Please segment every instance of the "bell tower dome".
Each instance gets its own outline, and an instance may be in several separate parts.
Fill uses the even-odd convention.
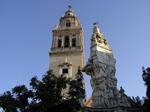
[[[69,6],[67,12],[66,10],[65,15],[60,18],[60,21],[59,25],[55,25],[54,29],[52,31],[53,33],[51,50],[49,54],[50,56],[50,65],[49,69],[53,70],[54,74],[58,75],[62,75],[62,74],[72,78],[73,79],[77,78],[76,77],[75,75],[78,69],[78,66],[83,67],[84,65],[84,43],[83,30],[78,19],[74,13],[71,6]]]

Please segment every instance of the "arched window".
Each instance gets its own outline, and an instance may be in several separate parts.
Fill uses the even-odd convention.
[[[58,39],[58,48],[61,48],[62,40],[60,39]]]
[[[64,68],[63,70],[62,68],[62,73],[64,74],[68,74],[68,68]]]
[[[68,19],[66,22],[66,27],[70,27],[71,25],[70,21]]]
[[[108,43],[106,39],[104,39],[104,44],[107,45]]]
[[[64,42],[65,46],[64,44],[65,47],[69,47],[69,37],[67,35],[65,38],[65,44]]]
[[[72,38],[72,47],[76,47],[76,38]]]

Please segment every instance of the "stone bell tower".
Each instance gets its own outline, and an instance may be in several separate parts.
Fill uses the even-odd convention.
[[[78,19],[74,13],[71,7],[70,5],[65,13],[65,15],[60,18],[60,22],[59,25],[55,25],[54,29],[52,31],[53,33],[51,50],[49,54],[50,56],[50,65],[49,69],[53,70],[54,74],[58,75],[62,75],[62,74],[72,78],[73,79],[77,78],[76,77],[76,75],[75,75],[78,69],[78,66],[83,67],[84,65],[84,43],[83,30]]]

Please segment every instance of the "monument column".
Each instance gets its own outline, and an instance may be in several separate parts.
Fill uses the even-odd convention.
[[[89,57],[88,61],[84,67],[83,70],[87,74],[91,76],[91,85],[93,90],[92,95],[92,107],[95,108],[109,108],[122,106],[126,107],[130,107],[130,105],[128,101],[128,97],[124,95],[124,102],[122,102],[122,98],[118,90],[117,89],[117,80],[115,76],[115,70],[116,72],[115,65],[116,61],[113,56],[112,50],[109,46],[106,38],[102,33],[98,27],[98,25],[99,24],[95,23],[93,25],[93,32],[91,40],[90,55],[90,59]],[[122,112],[124,112],[125,111],[120,111]],[[119,111],[115,111],[118,112],[120,112]],[[123,103],[120,103],[121,102]]]

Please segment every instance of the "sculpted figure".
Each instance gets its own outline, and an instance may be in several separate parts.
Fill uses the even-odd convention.
[[[123,88],[121,86],[120,88],[120,92],[119,90],[120,94],[120,101],[119,105],[122,106],[126,107],[130,107],[130,102],[129,104],[128,97],[123,93],[125,92]]]
[[[91,76],[95,75],[94,71],[93,60],[91,57],[89,60],[88,58],[88,61],[82,70],[82,71]]]
[[[98,28],[98,24],[97,23],[93,23],[93,34],[98,33],[100,33],[100,29]]]

